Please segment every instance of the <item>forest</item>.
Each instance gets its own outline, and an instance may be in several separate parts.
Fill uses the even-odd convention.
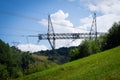
[[[10,47],[9,45],[5,43],[1,40],[0,41],[0,80],[7,80],[12,79],[23,76],[33,73],[47,69],[53,66],[56,66],[57,64],[51,61],[47,60],[47,57],[45,56],[38,56],[32,53],[28,52],[23,52],[19,50],[15,47],[14,46]]]

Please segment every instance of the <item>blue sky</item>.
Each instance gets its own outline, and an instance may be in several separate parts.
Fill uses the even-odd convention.
[[[107,31],[113,23],[118,21],[120,20],[120,16],[118,15],[120,11],[120,9],[118,9],[118,5],[120,5],[120,1],[118,0],[112,0],[108,2],[107,0],[107,2],[104,0],[0,0],[0,35],[1,33],[0,38],[1,39],[12,46],[14,44],[10,43],[14,41],[16,42],[20,42],[19,46],[18,47],[23,50],[31,50],[27,48],[38,49],[36,50],[46,49],[46,48],[50,49],[50,47],[48,43],[48,41],[40,41],[39,44],[37,43],[38,39],[36,36],[36,38],[32,38],[28,37],[29,38],[23,37],[18,36],[21,35],[37,35],[40,33],[47,33],[47,20],[48,14],[51,14],[51,18],[53,18],[53,26],[54,26],[56,32],[72,32],[76,31],[78,32],[82,32],[82,30],[78,30],[77,28],[82,28],[87,29],[89,28],[92,21],[92,14],[93,12],[97,12],[98,20],[98,31],[102,31],[107,32]],[[65,42],[67,41],[62,41],[60,44],[59,41],[57,46],[60,47],[65,46],[61,44],[67,43]],[[72,46],[78,44],[79,46],[80,41],[76,41],[78,42],[74,42]],[[69,27],[62,26],[61,24],[68,26]],[[58,25],[54,24],[55,23],[60,24]],[[114,12],[111,10],[112,8],[114,11]],[[76,28],[74,29],[71,28]]]

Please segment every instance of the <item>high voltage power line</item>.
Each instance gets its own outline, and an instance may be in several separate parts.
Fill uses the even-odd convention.
[[[37,21],[37,22],[41,20],[40,19],[29,16],[27,16],[15,13],[3,10],[0,10],[0,14],[1,13],[9,15],[18,17],[27,19]],[[89,31],[83,28],[78,28],[74,26],[65,25],[54,22],[51,22],[57,25],[64,26],[68,26],[69,28],[73,28],[74,29],[75,28],[83,30],[87,31]]]
[[[27,35],[21,35],[9,34],[0,34],[0,36],[3,36],[7,37],[5,36],[10,37],[25,37]]]
[[[38,30],[29,29],[21,28],[17,28],[18,26],[17,27],[13,26],[1,26],[0,24],[1,29],[6,29],[13,30],[26,31],[39,32],[41,31]],[[25,26],[24,25],[24,27],[25,27]]]
[[[0,14],[1,13],[13,16],[19,17],[31,20],[37,21],[41,20],[40,19],[29,16],[27,16],[15,13],[3,10],[0,10]]]
[[[37,37],[40,39],[38,40],[44,39],[48,39],[51,44],[51,48],[52,46],[54,50],[55,48],[55,41],[57,39],[72,39],[85,38],[85,36],[86,34],[88,38],[89,35],[93,35],[95,34],[91,33],[92,29],[91,29],[90,33],[92,34],[87,33],[82,34],[80,33],[81,34],[75,33],[62,33],[64,34],[54,33],[53,31],[53,36],[49,31],[48,33],[50,34],[45,34],[31,35],[21,35],[7,34],[0,34],[0,36],[7,36],[11,37],[9,36],[20,37],[26,37],[27,39],[27,43],[28,41],[28,37]],[[30,16],[26,16],[19,14],[14,13],[3,10],[0,10],[0,14],[1,13],[13,16],[24,18],[36,21],[41,21],[37,18],[31,17]],[[53,22],[54,24],[62,26],[68,26],[68,28],[77,29],[88,31],[89,30],[87,30],[83,28],[66,25],[64,25],[57,23]],[[49,22],[48,25],[51,25],[49,27],[48,29],[52,29],[54,28],[50,28],[52,25],[53,27],[52,23],[51,19],[52,20],[49,16],[49,19],[45,21],[48,21]],[[51,39],[55,40],[54,41],[51,42]],[[21,30],[23,30],[22,28]],[[33,31],[32,29],[31,31]],[[96,24],[96,21],[95,22]],[[97,33],[96,34],[97,36]],[[52,43],[53,42],[53,45]]]

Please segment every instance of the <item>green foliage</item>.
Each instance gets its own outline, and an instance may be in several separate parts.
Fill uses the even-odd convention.
[[[78,48],[72,49],[69,54],[70,56],[70,60],[76,60],[76,59],[85,57],[89,55],[94,54],[101,51],[100,50],[99,40],[86,40],[84,41],[80,44]]]
[[[79,45],[78,50],[80,51],[76,51],[76,49],[71,50],[69,54],[70,54],[70,60],[74,60],[80,58],[85,57],[92,54],[102,51],[115,47],[120,45],[120,22],[116,23],[114,23],[114,24],[109,30],[108,34],[103,35],[94,40],[85,40]]]
[[[70,55],[69,58],[70,56],[70,61],[74,60],[79,58],[79,52],[78,48],[74,48],[76,49],[72,49],[69,54]]]
[[[92,40],[89,45],[90,54],[94,54],[101,51],[101,47],[100,44],[99,39],[94,39],[96,40]]]
[[[24,72],[28,69],[29,69],[29,65],[34,63],[35,61],[35,59],[27,52],[24,53],[17,49],[18,48],[13,47],[9,47],[9,45],[4,43],[1,39],[0,41],[0,80],[5,80],[13,78],[17,78],[18,77],[23,76],[23,74],[28,74],[28,72]]]
[[[22,52],[16,48],[14,47],[9,47],[9,45],[4,43],[1,39],[0,42],[0,80],[7,80],[16,78],[21,77],[25,75],[26,75],[40,71],[42,71],[50,68],[57,65],[57,64],[54,63],[46,59],[48,58],[45,56],[40,56],[31,54],[28,52]]]
[[[43,71],[19,78],[16,80],[120,80],[120,54],[119,56],[120,52],[120,47],[118,47],[107,51],[92,55],[88,57],[83,58],[75,61],[64,64],[60,66],[57,66],[48,70]]]
[[[9,47],[9,45],[4,43],[0,40],[0,64],[4,64],[9,66],[10,65],[11,57],[11,51]]]
[[[21,71],[20,67],[18,67],[14,66],[16,67],[12,66],[10,67],[8,67],[9,74],[11,78],[15,78],[23,76],[22,69]]]
[[[79,47],[79,51],[80,57],[84,57],[89,55],[90,54],[89,49],[89,42],[90,41],[86,40],[84,41],[83,41]]]
[[[26,69],[27,73],[31,74],[32,73],[43,71],[48,69],[54,66],[57,66],[57,64],[53,62],[47,60],[45,61],[42,62],[44,63],[36,62],[33,64],[29,65],[29,67],[30,68]]]
[[[9,79],[9,74],[7,70],[7,67],[5,65],[1,65],[0,63],[0,80],[5,80]]]
[[[120,45],[120,22],[116,23],[114,23],[114,24],[109,30],[109,32],[106,37],[105,45],[103,47],[104,50],[112,48]]]
[[[98,42],[100,43],[98,43],[101,51],[102,51],[106,48],[104,48],[105,44],[106,46],[107,34],[103,34],[105,35],[101,35],[98,39]]]
[[[28,74],[27,69],[29,69],[29,65],[35,62],[35,60],[31,55],[24,53],[22,55],[21,64],[23,71],[25,74]]]
[[[64,47],[54,50],[58,53],[57,54],[53,54],[55,53],[51,50],[42,51],[36,52],[36,54],[41,55],[48,56],[48,59],[58,64],[62,64],[68,62],[69,62],[69,54],[70,50],[75,48],[76,47],[72,47],[66,48],[68,47]]]

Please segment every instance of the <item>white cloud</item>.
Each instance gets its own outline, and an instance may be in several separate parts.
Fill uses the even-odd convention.
[[[58,10],[56,13],[52,14],[51,15],[51,19],[54,27],[55,26],[68,27],[73,27],[73,24],[68,20],[67,19],[69,15],[68,13],[64,13],[62,10]],[[45,26],[49,25],[48,24],[48,20],[47,19],[43,19],[39,22]]]
[[[67,19],[69,16],[69,14],[68,13],[64,13],[62,10],[58,10],[58,11],[52,14],[51,13],[51,18],[53,25],[54,28],[56,33],[70,33],[74,32],[72,33],[76,32],[76,33],[80,32],[84,32],[86,29],[86,27],[81,26],[77,27],[74,27],[71,21]],[[39,22],[45,26],[49,25],[48,24],[48,20],[47,19],[43,19]],[[82,23],[86,22],[83,20],[83,21],[81,19]],[[89,22],[91,22],[90,19]],[[88,19],[89,19],[89,18],[88,17]]]
[[[18,48],[19,49],[26,52],[26,51],[35,52],[43,50],[47,50],[48,49],[45,45],[41,45],[29,44],[20,44],[17,46]]]
[[[40,23],[45,26],[49,25],[48,24],[48,20],[44,19],[43,19],[38,23]]]
[[[88,8],[92,11],[98,11],[104,14],[120,14],[120,10],[119,6],[120,4],[120,0],[108,0],[110,1],[106,0],[97,0],[99,1],[94,0],[92,1],[90,1],[92,2],[88,4]]]
[[[120,21],[120,16],[118,16],[114,14],[106,14],[101,16],[100,15],[97,19],[98,23],[98,31],[103,32],[107,32],[111,27],[114,23],[115,22],[116,22]]]
[[[113,24],[115,22],[116,22],[120,21],[120,14],[119,16],[120,12],[120,7],[119,9],[120,4],[120,0],[108,0],[110,1],[106,0],[101,0],[95,1],[97,0],[91,0],[91,3],[90,0],[88,5],[87,5],[89,10],[93,12],[103,13],[101,14],[103,15],[97,16],[97,21],[98,31],[103,32],[107,32]],[[88,17],[90,16],[86,17],[81,20],[82,22],[85,21],[87,22],[82,25],[88,25],[90,23],[89,20],[85,20],[90,18]]]
[[[66,19],[69,15],[68,13],[64,13],[62,10],[58,10],[56,13],[52,14],[51,15],[52,19],[55,20],[62,20]]]
[[[98,7],[92,4],[89,4],[88,6],[91,11],[98,11]]]
[[[97,19],[97,28],[98,32],[106,32],[110,29],[114,22],[116,22],[120,21],[120,16],[118,16],[114,14],[103,14],[105,15],[98,16]],[[81,22],[83,27],[86,28],[90,28],[91,26],[92,17],[90,16],[80,19],[80,23]]]

